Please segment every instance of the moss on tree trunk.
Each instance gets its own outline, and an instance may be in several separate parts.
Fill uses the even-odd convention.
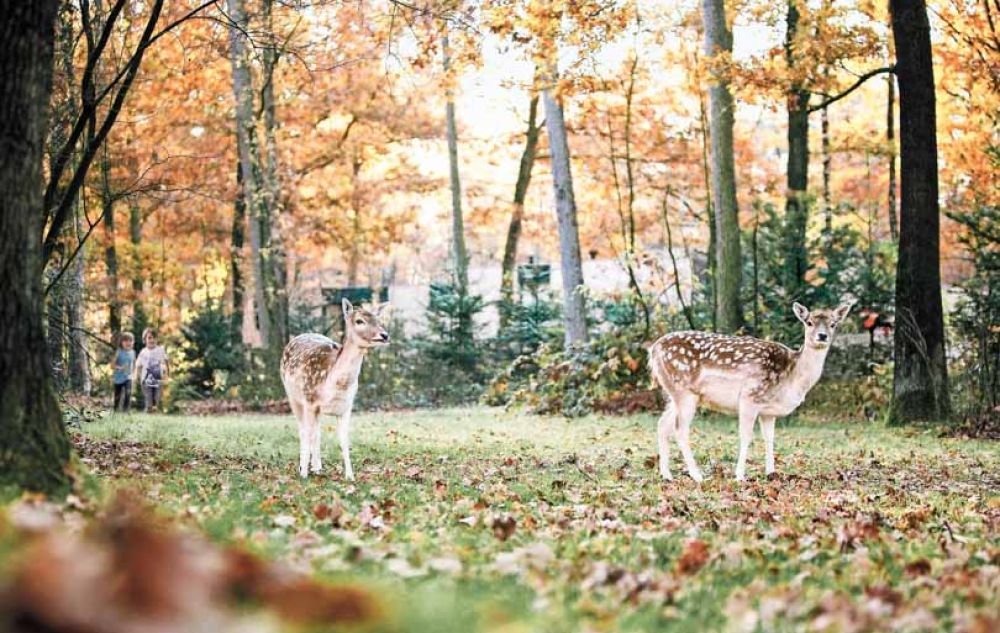
[[[0,236],[0,291],[5,299],[0,302],[0,408],[0,483],[50,493],[65,489],[68,483],[66,468],[70,455],[70,447],[48,372],[46,346],[42,317],[41,266],[43,212],[42,197],[42,163],[52,79],[55,22],[58,3],[54,0],[31,2],[4,2],[0,7]]]

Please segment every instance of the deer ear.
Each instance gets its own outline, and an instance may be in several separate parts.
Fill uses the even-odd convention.
[[[376,316],[380,318],[388,315],[391,309],[391,305],[390,302],[385,302],[380,304],[376,307],[375,312]]]
[[[354,307],[350,301],[346,298],[342,298],[342,303],[343,313],[345,317],[349,316],[354,312]]]
[[[809,317],[810,312],[808,308],[797,302],[793,302],[793,311],[796,317],[804,324],[806,323]]]
[[[844,320],[851,309],[857,301],[854,299],[849,299],[842,302],[833,312],[833,325],[837,325]]]

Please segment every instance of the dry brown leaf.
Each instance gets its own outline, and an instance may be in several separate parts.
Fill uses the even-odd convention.
[[[691,539],[686,542],[683,550],[677,562],[677,571],[682,574],[688,575],[696,573],[699,570],[708,562],[709,556],[709,549],[708,544],[699,539]]]
[[[506,541],[513,535],[516,529],[517,522],[515,518],[509,515],[504,515],[504,516],[494,518],[491,526],[494,534],[500,541]]]

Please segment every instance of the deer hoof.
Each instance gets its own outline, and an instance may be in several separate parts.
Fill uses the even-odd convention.
[[[772,471],[766,474],[766,476],[768,481],[775,481],[780,480],[780,476],[777,472],[773,471]]]

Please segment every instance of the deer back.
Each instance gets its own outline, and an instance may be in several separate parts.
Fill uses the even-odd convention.
[[[762,395],[776,384],[792,370],[797,353],[781,344],[751,337],[727,335],[692,331],[669,333],[655,342],[650,350],[650,357],[654,373],[664,388],[696,389],[703,381],[712,378],[755,382],[755,391]]]
[[[284,349],[280,366],[282,380],[289,395],[298,399],[304,399],[311,402],[320,401],[322,388],[334,367],[343,347],[340,344],[320,334],[302,334],[292,339]]]

